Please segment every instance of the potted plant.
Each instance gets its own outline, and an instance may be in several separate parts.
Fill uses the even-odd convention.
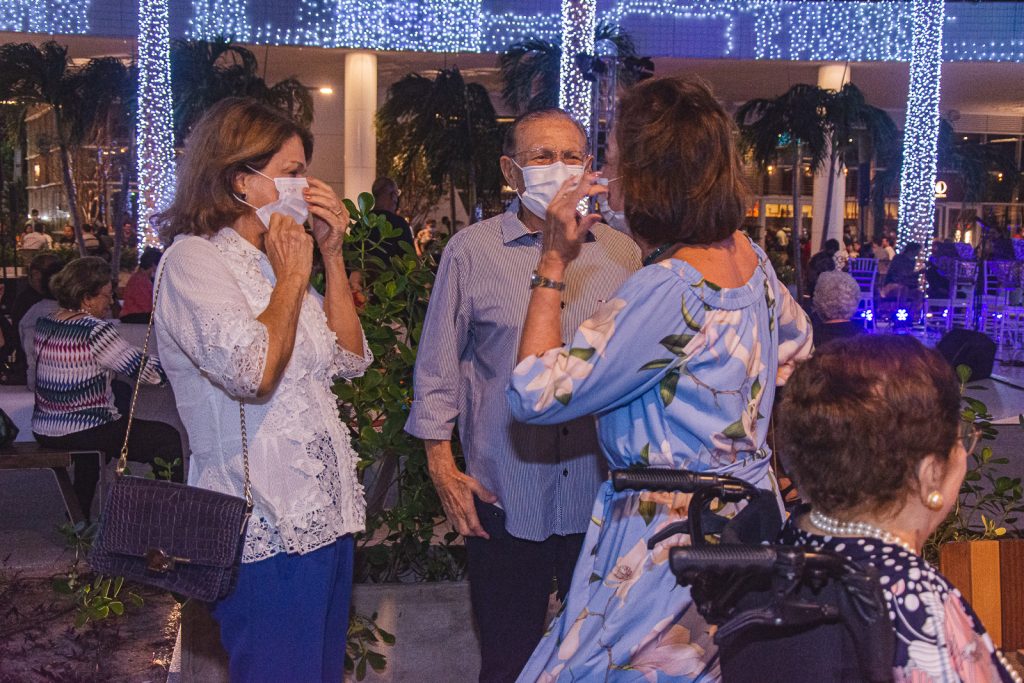
[[[381,215],[373,214],[373,196],[363,193],[355,203],[345,200],[352,221],[345,251],[348,271],[362,273],[367,284],[360,317],[375,362],[363,377],[335,385],[342,416],[350,428],[367,499],[367,531],[357,536],[354,603],[357,614],[374,614],[373,626],[394,635],[394,646],[386,648],[386,668],[377,658],[370,658],[370,680],[475,680],[478,666],[478,648],[469,605],[469,591],[465,576],[465,548],[457,533],[448,525],[442,506],[428,474],[423,443],[403,430],[412,400],[413,370],[434,275],[429,258],[417,258],[411,245],[403,244],[403,253],[384,262],[375,248],[401,234]],[[439,647],[438,634],[444,634],[444,647]]]
[[[960,591],[970,603],[997,645],[1008,651],[1024,648],[1024,594],[1020,586],[1024,571],[1024,540],[1014,526],[1024,511],[1024,496],[1021,479],[1000,474],[999,467],[1008,463],[1007,457],[994,457],[991,445],[983,445],[979,452],[972,453],[957,503],[948,517],[930,538],[925,548],[925,557],[933,563],[937,561],[941,571]],[[994,440],[998,433],[985,402],[966,395],[966,391],[985,387],[969,386],[970,369],[960,365],[957,369],[964,395],[963,421],[981,431],[982,442]],[[1024,426],[1024,415],[1018,419]]]

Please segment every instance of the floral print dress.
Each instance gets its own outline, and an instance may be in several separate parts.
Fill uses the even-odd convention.
[[[1019,681],[1008,669],[1003,657],[960,592],[922,558],[901,548],[874,538],[842,538],[815,535],[800,529],[791,521],[785,528],[781,538],[782,543],[829,549],[861,565],[872,564],[879,572],[884,596],[889,605],[889,615],[897,635],[893,667],[894,679],[897,683],[989,683]]]
[[[787,379],[794,362],[811,353],[811,330],[807,317],[777,279],[763,252],[755,247],[759,263],[746,285],[729,289],[716,286],[685,261],[671,259],[641,269],[579,329],[571,344],[523,360],[514,371],[508,395],[515,419],[536,424],[558,423],[586,415],[596,415],[600,443],[611,469],[649,466],[731,474],[766,489],[775,488],[765,436],[776,387]],[[606,482],[597,497],[582,551],[563,608],[521,674],[519,681],[705,681],[719,678],[712,637],[693,605],[687,588],[678,586],[667,562],[669,547],[690,542],[685,534],[674,535],[649,551],[646,541],[669,524],[685,519],[688,495],[614,491]],[[727,517],[738,511],[731,504],[715,511]]]

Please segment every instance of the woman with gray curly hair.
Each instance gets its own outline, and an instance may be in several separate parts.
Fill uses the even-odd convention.
[[[860,300],[861,292],[856,280],[846,272],[836,270],[822,273],[817,280],[812,304],[815,315],[813,326],[815,347],[819,347],[833,339],[854,336],[862,332],[862,327],[851,320],[857,310]]]

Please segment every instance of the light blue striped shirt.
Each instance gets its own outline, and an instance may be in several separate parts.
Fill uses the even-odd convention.
[[[553,426],[529,425],[513,422],[505,393],[514,367],[530,294],[529,281],[541,254],[542,234],[529,232],[517,216],[517,201],[505,213],[465,228],[452,237],[443,252],[418,351],[414,381],[414,399],[405,430],[420,439],[450,440],[456,421],[469,474],[495,494],[506,513],[506,530],[515,537],[538,541],[551,536],[586,532],[595,495],[606,475],[592,416]],[[595,225],[578,258],[567,269],[563,300],[562,339],[571,341],[578,327],[640,267],[639,252],[632,240],[606,226]]]

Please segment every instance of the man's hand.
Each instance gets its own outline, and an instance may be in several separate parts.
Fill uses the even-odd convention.
[[[429,440],[425,442],[428,460],[428,470],[448,518],[458,533],[467,537],[490,538],[480,523],[474,504],[474,495],[487,503],[497,503],[497,497],[474,478],[458,470],[455,464],[450,441],[437,441]]]

